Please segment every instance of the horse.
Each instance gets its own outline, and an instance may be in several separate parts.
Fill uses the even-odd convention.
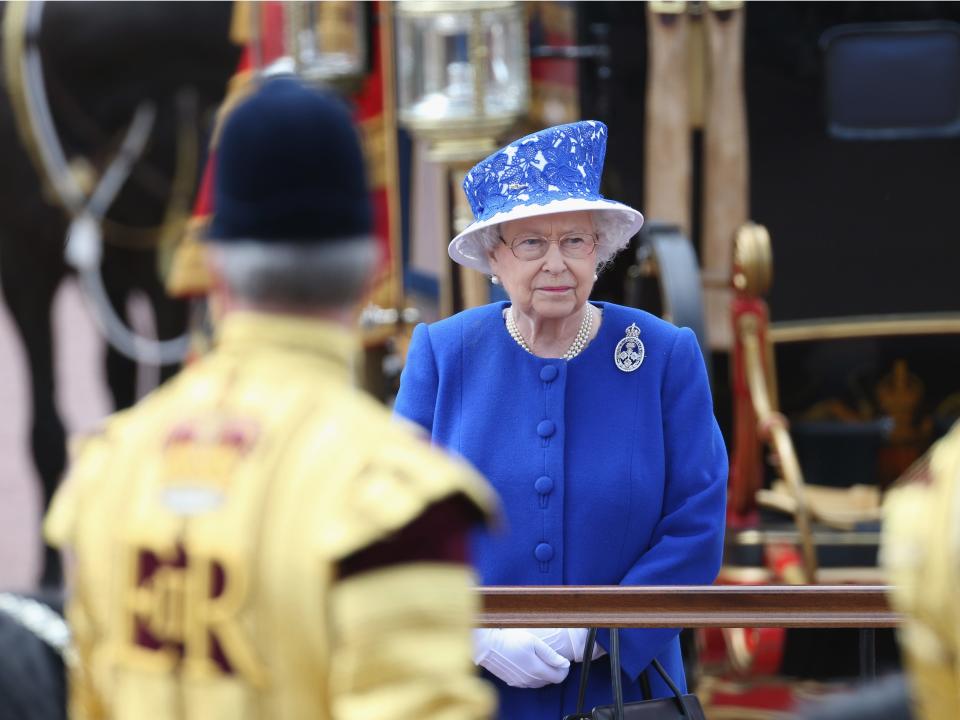
[[[65,659],[71,657],[72,650],[69,645],[69,632],[63,617],[63,600],[57,593],[43,593],[33,596],[0,592],[0,720],[67,720],[67,678]]]
[[[152,302],[159,339],[181,336],[187,325],[186,303],[167,297],[158,268],[187,218],[202,167],[207,128],[239,60],[240,48],[231,41],[231,3],[85,2],[62,3],[0,3],[0,24],[3,45],[0,101],[0,286],[26,353],[29,368],[32,410],[30,444],[46,510],[67,464],[66,433],[55,404],[51,307],[58,287],[71,270],[64,256],[65,237],[77,211],[58,202],[56,181],[41,160],[51,138],[38,137],[24,102],[24,57],[32,49],[42,61],[42,93],[74,186],[92,188],[118,160],[134,159],[99,221],[104,241],[98,279],[102,279],[103,302],[115,316],[123,317],[130,292],[140,291]],[[135,363],[111,346],[105,356],[106,376],[116,410],[129,406],[136,400]],[[151,113],[150,131],[143,137],[142,150],[132,159],[123,139],[139,116],[138,109],[149,106]],[[58,586],[62,576],[57,552],[45,548],[41,586]],[[176,364],[165,365],[160,372],[161,381],[177,371]],[[37,12],[35,28],[24,21],[24,13]]]

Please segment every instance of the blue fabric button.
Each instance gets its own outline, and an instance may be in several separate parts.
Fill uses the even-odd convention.
[[[549,420],[544,420],[537,424],[537,432],[540,437],[545,438],[552,436],[556,432],[556,427],[553,421]]]
[[[534,553],[537,560],[541,562],[548,562],[554,557],[554,549],[549,543],[541,543],[536,546]]]
[[[542,368],[539,375],[541,380],[548,383],[556,379],[558,372],[557,367],[553,365],[547,365]]]
[[[534,486],[536,491],[541,494],[549,494],[552,490],[554,486],[552,478],[545,476],[540,476],[535,482]]]

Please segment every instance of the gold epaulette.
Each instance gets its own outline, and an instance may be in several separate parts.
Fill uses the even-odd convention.
[[[417,518],[432,504],[460,494],[476,506],[480,514],[490,520],[496,517],[497,504],[494,494],[484,480],[464,462],[453,458],[423,443],[408,428],[397,424],[387,430],[378,449],[355,475],[342,485],[337,493],[337,505],[339,509],[320,532],[322,551],[334,560],[343,558],[392,534]]]
[[[239,71],[232,76],[228,82],[225,97],[217,111],[210,143],[211,149],[215,149],[218,145],[221,133],[225,122],[234,109],[256,89],[256,74],[250,69]]]
[[[251,40],[252,16],[253,9],[249,0],[235,0],[233,4],[229,34],[230,39],[233,44],[240,46],[246,45]]]
[[[89,486],[98,483],[103,475],[103,467],[109,456],[109,429],[115,415],[102,421],[96,429],[71,435],[68,442],[69,464],[65,475],[51,501],[43,522],[42,532],[48,544],[55,547],[63,547],[72,544],[78,518],[80,497],[85,494],[96,496],[96,489],[90,491]]]
[[[105,435],[106,425],[102,422],[98,427],[81,432],[73,433],[69,436],[67,445],[69,462],[73,462],[82,455],[82,453],[92,445],[102,439]]]

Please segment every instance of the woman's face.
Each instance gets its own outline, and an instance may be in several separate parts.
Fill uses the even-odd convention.
[[[596,232],[590,211],[579,211],[538,216],[504,223],[499,227],[502,239],[490,256],[490,268],[499,278],[513,305],[526,315],[546,319],[561,319],[579,310],[588,299],[593,287],[597,263],[596,249],[582,257],[572,257],[561,252],[559,240],[564,239],[568,252],[577,245],[577,238],[596,238]],[[541,243],[543,238],[550,241],[545,254],[540,259],[520,259],[511,248],[516,248],[519,255],[530,254],[530,248]]]

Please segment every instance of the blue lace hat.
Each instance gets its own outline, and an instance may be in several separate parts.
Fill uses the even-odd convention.
[[[453,261],[485,273],[490,273],[488,251],[499,240],[497,226],[505,222],[533,216],[566,212],[591,211],[606,258],[623,248],[643,224],[643,215],[631,207],[603,197],[599,189],[605,155],[608,130],[604,123],[590,120],[551,127],[518,139],[475,165],[465,177],[463,187],[476,220],[450,242],[448,252]]]
[[[221,243],[246,240],[310,243],[367,237],[372,229],[372,213],[359,134],[346,104],[333,93],[310,88],[291,75],[270,79],[234,109],[226,121],[217,152],[214,191],[214,215],[207,238]]]

